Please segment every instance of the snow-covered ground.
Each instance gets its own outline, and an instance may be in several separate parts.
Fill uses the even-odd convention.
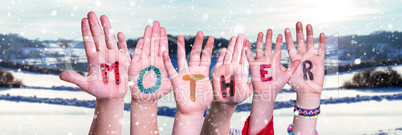
[[[92,121],[94,109],[90,109],[86,108],[44,104],[32,103],[28,103],[20,102],[20,103],[5,101],[0,101],[0,120],[1,118],[0,127],[0,135],[16,135],[20,134],[25,135],[25,134],[52,135],[60,134],[67,135],[79,135],[88,134],[90,125]],[[158,116],[158,121],[159,131],[163,134],[170,134],[172,130],[173,118],[161,116]],[[130,132],[130,117],[129,112],[125,111],[124,115],[123,124],[123,134],[128,135]]]
[[[87,134],[93,117],[93,109],[78,107],[56,105],[33,103],[0,101],[0,128],[1,126],[0,135],[5,134]],[[386,101],[378,102],[372,101],[349,104],[340,104],[322,105],[323,111],[318,120],[317,128],[320,134],[371,134],[376,133],[380,130],[388,130],[402,127],[401,119],[402,117],[402,101]],[[88,94],[82,91],[67,91],[53,90],[50,88],[63,86],[72,87],[76,85],[61,81],[57,75],[51,75],[34,73],[10,69],[6,69],[14,74],[15,78],[22,80],[27,86],[39,88],[0,88],[0,94],[5,94],[27,96],[32,96],[52,98],[61,98],[70,99],[75,98],[81,100],[94,100],[95,98]],[[395,91],[385,92],[371,92],[356,90],[344,90],[339,88],[345,81],[350,80],[357,71],[353,72],[327,75],[322,96],[323,99],[345,97],[380,95],[390,95],[395,93]],[[276,134],[286,134],[286,127],[292,122],[293,114],[292,108],[276,109],[274,115],[275,130]],[[158,122],[161,134],[171,134],[174,117],[158,116]],[[234,114],[231,121],[231,127],[239,129],[243,127],[245,119],[249,116],[249,112],[240,112]],[[175,102],[172,92],[159,101],[158,106],[176,107]],[[296,97],[296,93],[288,93],[282,92],[277,97],[277,101],[288,101]],[[126,111],[124,115],[123,134],[129,134],[129,112]],[[402,74],[402,66],[390,66]],[[126,102],[130,103],[130,93],[126,97]],[[251,97],[244,102],[251,103]],[[384,69],[384,67],[379,67],[378,70]],[[289,86],[284,87],[289,89]]]
[[[30,103],[20,103],[5,101],[0,101],[1,106],[0,109],[1,128],[0,135],[19,134],[35,134],[46,135],[63,134],[74,135],[87,134],[92,121],[94,109],[66,106],[44,104]],[[350,135],[367,134],[372,134],[382,130],[387,130],[402,127],[402,107],[402,101],[386,101],[378,102],[372,101],[350,104],[342,104],[322,105],[322,112],[318,119],[317,129],[319,133],[325,135],[346,134]],[[274,111],[274,122],[275,134],[280,135],[286,135],[286,129],[293,119],[293,112],[292,108],[286,108],[284,109],[278,109]],[[163,135],[171,134],[174,118],[161,116],[158,116],[158,125],[160,133]],[[242,112],[236,113],[232,116],[231,123],[232,128],[242,129],[245,121],[250,112]],[[123,127],[123,134],[129,134],[130,113],[126,111],[124,114]]]

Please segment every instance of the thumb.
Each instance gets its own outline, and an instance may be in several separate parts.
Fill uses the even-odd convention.
[[[61,80],[75,84],[79,87],[84,90],[87,90],[88,85],[88,81],[87,83],[86,78],[79,74],[73,71],[63,71],[59,76],[59,77]]]
[[[254,91],[252,82],[250,82],[249,84],[248,82],[248,85],[249,89],[251,95],[253,92]]]
[[[298,67],[301,62],[300,60],[296,60],[292,62],[290,66],[286,69],[285,73],[290,77],[291,77]]]

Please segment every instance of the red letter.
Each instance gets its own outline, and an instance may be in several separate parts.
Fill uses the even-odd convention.
[[[268,81],[272,81],[272,77],[265,77],[265,74],[268,74],[268,71],[264,70],[266,68],[271,68],[271,64],[266,65],[268,64],[261,64],[260,67],[260,73],[261,81],[264,82]]]
[[[104,64],[106,63],[102,63],[101,62],[100,67],[102,74],[102,78],[103,82],[105,85],[108,84],[108,77],[107,72],[113,70],[114,70],[115,74],[115,82],[118,86],[120,82],[119,67],[119,62],[117,61],[111,65],[111,67],[108,66],[110,65]]]

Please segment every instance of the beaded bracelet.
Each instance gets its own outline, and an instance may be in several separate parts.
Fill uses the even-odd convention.
[[[294,124],[290,124],[287,129],[288,134],[291,135],[295,135],[292,131],[292,125]],[[319,135],[317,129],[315,132],[315,135]]]
[[[320,106],[316,107],[318,108],[310,109],[305,109],[301,108],[296,105],[295,105],[294,109],[295,115],[298,115],[305,118],[317,118],[320,113]]]

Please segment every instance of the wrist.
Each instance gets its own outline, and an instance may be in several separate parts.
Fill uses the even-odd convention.
[[[215,112],[221,113],[230,114],[230,116],[232,115],[235,110],[237,106],[237,104],[232,104],[222,103],[215,101],[214,100],[211,104],[210,108],[209,108],[208,112],[214,111]]]
[[[229,103],[221,102],[214,100],[213,102],[212,100],[211,107],[215,106],[214,107],[225,109],[235,109],[237,105],[238,104],[231,103],[233,104]]]
[[[186,134],[200,134],[201,132],[202,125],[203,121],[203,113],[196,112],[190,113],[185,113],[187,114],[182,113],[179,111],[176,112],[176,113],[173,130],[173,135]]]
[[[267,91],[254,91],[253,96],[253,102],[275,102],[278,92],[273,90],[269,90]]]
[[[118,104],[123,103],[124,105],[124,98],[110,99],[96,98],[96,103],[99,104]]]
[[[149,107],[157,107],[157,102],[158,104],[157,100],[140,100],[132,99],[131,103],[132,107],[134,104],[134,106]]]
[[[316,108],[321,105],[320,104],[321,94],[313,93],[297,93],[297,97],[296,102],[295,104],[299,107],[307,109],[311,109]]]
[[[205,110],[201,112],[202,111],[192,112],[188,112],[184,113],[182,112],[178,109],[177,108],[176,115],[176,116],[189,117],[195,117],[193,118],[199,117],[203,118],[204,114],[204,112]]]

